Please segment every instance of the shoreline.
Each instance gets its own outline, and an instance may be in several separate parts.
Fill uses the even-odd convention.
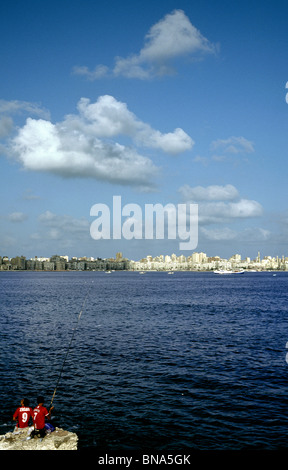
[[[172,274],[177,273],[214,273],[218,270],[217,268],[213,269],[171,269],[141,269],[137,270],[127,269],[118,269],[110,271],[108,270],[91,270],[87,269],[79,270],[64,269],[44,270],[38,270],[16,269],[0,269],[0,273],[14,272],[19,273],[19,272],[34,273],[110,273],[120,273],[127,272],[143,274],[155,272],[160,273],[168,273]],[[288,272],[288,270],[280,269],[240,269],[245,273],[283,273]],[[236,274],[239,272],[231,270],[231,274]]]

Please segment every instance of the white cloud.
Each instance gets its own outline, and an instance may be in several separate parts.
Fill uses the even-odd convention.
[[[94,136],[101,137],[113,137],[119,135],[125,135],[131,137],[136,143],[145,147],[157,148],[167,153],[174,154],[183,152],[192,148],[194,144],[193,140],[181,129],[177,128],[172,132],[164,134],[157,130],[155,130],[148,124],[141,121],[128,109],[126,104],[116,100],[113,96],[107,95],[99,97],[95,103],[90,103],[90,99],[82,98],[78,104],[78,108],[81,120],[77,117],[68,117],[68,119],[74,120],[74,125],[84,124],[86,132],[88,129]]]
[[[72,116],[80,125],[85,126],[85,129],[90,131],[95,137],[111,137],[119,135],[133,135],[138,126],[142,123],[137,120],[136,116],[130,111],[128,109],[126,104],[116,100],[113,96],[107,95],[99,97],[96,102],[91,103],[89,99],[85,98],[80,99],[77,106],[79,112],[79,116]]]
[[[152,130],[150,126],[144,125],[140,131],[136,135],[136,141],[143,145],[154,148],[158,148],[165,152],[169,154],[174,155],[184,152],[192,148],[194,144],[194,142],[181,128],[177,128],[172,132],[164,134],[158,131]]]
[[[217,51],[217,47],[204,37],[196,27],[192,25],[189,19],[182,10],[174,10],[150,28],[148,33],[145,38],[145,42],[143,47],[138,54],[133,54],[125,58],[119,56],[115,60],[115,66],[110,74],[113,76],[124,76],[128,78],[148,79],[157,76],[170,74],[173,72],[172,65],[173,60],[184,56],[192,58],[200,54],[215,54]],[[99,64],[92,72],[85,66],[74,68],[74,73],[85,76],[90,80],[100,78],[109,73],[107,67]]]
[[[179,190],[185,200],[198,201],[232,200],[238,198],[239,194],[238,190],[232,185],[228,184],[224,186],[216,185],[212,185],[207,187],[199,186],[193,188],[187,185],[182,186]]]
[[[207,186],[206,188],[201,186],[191,187],[189,185],[185,185],[179,188],[179,191],[184,201],[198,203],[199,209],[199,224],[213,224],[221,222],[230,221],[260,217],[263,213],[263,209],[260,203],[254,200],[245,199],[240,197],[238,190],[232,185],[228,184],[224,186],[216,185]]]
[[[16,100],[6,100],[0,99],[0,138],[5,139],[9,137],[15,129],[14,119],[10,116],[27,114],[32,115],[46,119],[50,119],[50,113],[38,104],[24,101]],[[0,145],[0,152],[5,154],[9,153],[6,145]]]
[[[237,219],[243,219],[262,216],[263,212],[262,206],[256,201],[244,199],[240,199],[239,201],[233,202],[212,202],[201,204],[199,209],[200,219],[202,222],[206,222],[213,223],[226,220]]]
[[[134,150],[125,147],[117,143],[113,144],[103,142],[98,139],[92,139],[87,135],[80,133],[74,133],[44,120],[34,120],[29,118],[13,142],[13,148],[25,169],[36,171],[49,172],[66,177],[88,177],[121,184],[146,184],[148,179],[155,175],[156,169],[151,160],[140,155]]]
[[[215,46],[210,43],[191,23],[189,19],[182,10],[176,10],[166,16],[152,27],[146,37],[146,43],[140,54],[141,60],[149,60],[157,62],[198,51],[213,53],[215,52]]]
[[[78,103],[78,114],[66,116],[63,122],[54,124],[48,120],[28,118],[25,125],[19,129],[17,136],[12,140],[12,149],[15,156],[27,170],[49,172],[66,177],[88,177],[120,184],[136,185],[145,188],[154,186],[152,180],[158,174],[158,169],[153,163],[151,159],[139,154],[136,148],[125,146],[110,139],[120,136],[130,137],[136,144],[146,147],[155,148],[171,154],[179,153],[191,148],[195,142],[181,129],[165,134],[153,129],[150,125],[142,122],[128,109],[126,104],[118,101],[113,96],[100,96],[94,104],[87,99],[83,98]]]

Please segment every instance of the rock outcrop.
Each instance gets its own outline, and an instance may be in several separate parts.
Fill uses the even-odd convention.
[[[0,450],[71,450],[77,450],[78,436],[74,433],[56,427],[54,431],[47,434],[44,438],[30,437],[31,428],[25,428],[21,430],[6,433],[5,435],[0,436]]]

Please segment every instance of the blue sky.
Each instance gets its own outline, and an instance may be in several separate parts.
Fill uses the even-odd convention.
[[[145,204],[199,204],[198,246],[193,251],[203,251],[209,256],[229,257],[236,253],[253,258],[258,255],[288,256],[287,145],[288,105],[285,100],[288,77],[288,36],[286,23],[288,8],[279,1],[160,1],[154,2],[66,0],[11,0],[0,5],[0,49],[1,53],[0,96],[0,166],[1,172],[0,201],[0,255],[35,257],[54,255],[112,257],[119,251],[131,259],[176,253],[188,256],[191,252],[179,250],[179,240],[112,239],[93,240],[90,234],[91,206],[99,203],[106,204],[113,212],[113,196],[121,195],[123,206],[132,202],[144,209]]]

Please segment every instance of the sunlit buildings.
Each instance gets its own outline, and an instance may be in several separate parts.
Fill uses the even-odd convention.
[[[24,256],[16,256],[12,258],[5,256],[0,257],[0,271],[16,270],[43,271],[105,271],[109,270],[150,271],[212,271],[221,269],[228,270],[235,270],[239,269],[249,271],[288,271],[288,257],[279,257],[265,256],[261,259],[259,251],[254,260],[247,256],[244,260],[240,254],[234,254],[228,260],[219,256],[207,256],[207,254],[202,252],[194,252],[187,256],[172,254],[160,255],[156,256],[148,255],[144,258],[135,261],[124,258],[122,253],[118,252],[115,258],[108,258],[106,259],[90,257],[73,257],[54,255],[49,258],[39,257],[36,256],[27,260]]]

